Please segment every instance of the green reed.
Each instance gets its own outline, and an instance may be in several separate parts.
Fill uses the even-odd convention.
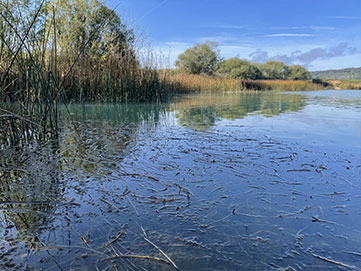
[[[124,41],[107,45],[106,51],[99,53],[93,53],[86,48],[91,48],[96,41],[94,36],[105,31],[108,22],[106,17],[89,35],[88,39],[76,50],[65,47],[61,48],[58,40],[64,40],[58,27],[58,15],[55,7],[47,7],[48,1],[42,0],[37,7],[30,5],[22,8],[21,1],[16,1],[6,4],[0,2],[0,150],[9,146],[25,145],[34,140],[44,140],[57,137],[60,116],[59,109],[60,104],[66,104],[74,102],[86,103],[91,102],[109,102],[122,103],[131,101],[140,102],[159,100],[171,94],[176,86],[167,79],[167,74],[159,72],[156,68],[156,57],[151,53],[140,63],[138,50],[133,38],[124,38]]]

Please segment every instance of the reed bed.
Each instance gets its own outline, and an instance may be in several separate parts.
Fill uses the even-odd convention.
[[[162,99],[169,95],[169,91],[172,87],[167,79],[165,74],[160,74],[155,67],[140,67],[136,60],[116,54],[103,58],[101,62],[87,58],[82,59],[80,63],[76,66],[70,76],[64,83],[65,93],[64,97],[66,102],[78,102],[82,103],[87,102],[112,102],[116,103],[135,102],[147,102]]]
[[[59,115],[58,107],[60,99],[59,90],[55,76],[54,51],[46,57],[45,53],[47,50],[43,42],[38,41],[36,25],[39,23],[41,13],[45,0],[40,5],[33,10],[24,10],[24,14],[20,14],[21,20],[16,20],[11,12],[10,6],[6,6],[2,3],[0,10],[1,19],[0,68],[0,150],[10,146],[21,146],[27,142],[31,142],[35,139],[45,140],[50,136],[57,137],[58,113]],[[33,14],[28,21],[21,16]],[[12,3],[15,5],[19,3]]]
[[[94,28],[87,41],[75,48],[63,46],[65,38],[60,35],[58,16],[55,8],[44,10],[48,1],[43,0],[36,5],[21,6],[20,2],[0,4],[0,149],[4,149],[10,146],[22,146],[34,141],[42,141],[57,137],[60,117],[59,105],[77,102],[83,103],[94,102],[141,102],[159,100],[173,92],[176,87],[167,78],[167,74],[158,72],[155,67],[157,63],[154,54],[148,53],[146,59],[140,60],[134,37],[131,30],[120,29],[125,36],[121,41],[108,45],[105,49],[100,45],[93,45],[100,39],[107,26],[107,18]],[[103,37],[107,38],[112,33],[108,33]],[[78,42],[69,40],[70,44]]]
[[[288,91],[297,91],[314,90],[318,90],[325,89],[324,85],[320,83],[316,83],[311,81],[295,80],[264,80],[260,81],[252,81],[256,83],[258,83],[257,82],[265,87],[265,89],[275,90]]]
[[[234,91],[257,90],[271,90],[294,91],[311,90],[326,89],[322,84],[313,83],[312,81],[290,80],[245,80],[233,79],[222,77],[210,77],[199,75],[177,74],[169,75],[169,79],[171,83],[176,85],[176,92],[185,93],[201,91]]]
[[[209,77],[200,75],[178,74],[173,74],[168,77],[170,82],[175,85],[176,92],[181,93],[195,92],[202,91],[238,91],[243,89],[241,80],[222,78],[224,77]]]

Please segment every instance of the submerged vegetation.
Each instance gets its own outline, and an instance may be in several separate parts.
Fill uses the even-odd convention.
[[[297,270],[307,269],[322,270],[334,266],[350,269],[360,269],[359,211],[360,159],[355,153],[356,131],[360,114],[359,96],[346,100],[313,98],[315,105],[330,104],[318,112],[330,112],[337,118],[342,109],[349,107],[348,115],[330,129],[326,125],[331,118],[316,114],[317,120],[312,127],[314,111],[307,111],[309,100],[305,95],[262,91],[267,90],[309,90],[326,88],[327,84],[321,80],[301,80],[304,70],[296,66],[287,68],[279,63],[266,63],[263,70],[251,63],[237,59],[221,62],[215,44],[207,43],[196,48],[211,55],[209,61],[196,63],[192,73],[158,70],[156,57],[150,52],[143,58],[137,43],[138,37],[113,10],[109,9],[101,0],[26,0],[0,1],[0,270]],[[175,95],[173,103],[159,103],[173,93],[192,93],[210,91],[195,95]],[[342,127],[340,139],[331,140],[323,135],[335,133],[334,126]],[[284,114],[273,121],[270,117]],[[308,132],[317,125],[316,133]]]
[[[318,116],[308,111],[309,94],[252,91],[236,93],[205,93],[183,96],[176,102],[160,106],[155,103],[101,104],[72,104],[68,106],[70,116],[63,118],[57,145],[48,144],[33,152],[3,152],[0,156],[0,266],[5,270],[209,270],[293,270],[310,269],[318,271],[327,269],[360,270],[360,202],[359,191],[360,159],[353,148],[358,146],[356,134],[360,111],[359,103],[352,105],[353,115],[340,114],[348,101],[342,99],[336,104],[332,91],[327,92],[329,104],[315,96],[312,102],[337,116],[338,122],[323,113]],[[340,137],[332,138],[317,135],[321,130],[328,136],[338,123],[344,126]],[[304,118],[311,124],[313,115],[317,133],[309,133],[310,125],[303,126]],[[354,101],[359,102],[359,93],[355,92]]]

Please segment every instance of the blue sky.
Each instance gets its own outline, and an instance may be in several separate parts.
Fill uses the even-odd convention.
[[[172,66],[178,55],[195,44],[209,40],[218,42],[221,56],[227,58],[236,56],[258,62],[264,62],[270,60],[279,60],[291,64],[301,64],[312,70],[334,69],[361,66],[361,0],[194,0],[106,0],[107,4],[112,8],[119,4],[117,11],[121,16],[125,17],[129,24],[135,24],[137,29],[144,32],[147,39],[156,51],[161,51],[166,59],[167,65]]]

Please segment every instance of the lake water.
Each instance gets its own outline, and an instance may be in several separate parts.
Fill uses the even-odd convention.
[[[168,104],[91,105],[69,105],[70,116],[65,113],[60,129],[60,138],[43,146],[32,146],[31,150],[9,150],[0,152],[0,270],[177,270],[211,270],[361,270],[361,91],[315,91],[287,93],[269,92],[226,94],[208,94],[180,96]]]

